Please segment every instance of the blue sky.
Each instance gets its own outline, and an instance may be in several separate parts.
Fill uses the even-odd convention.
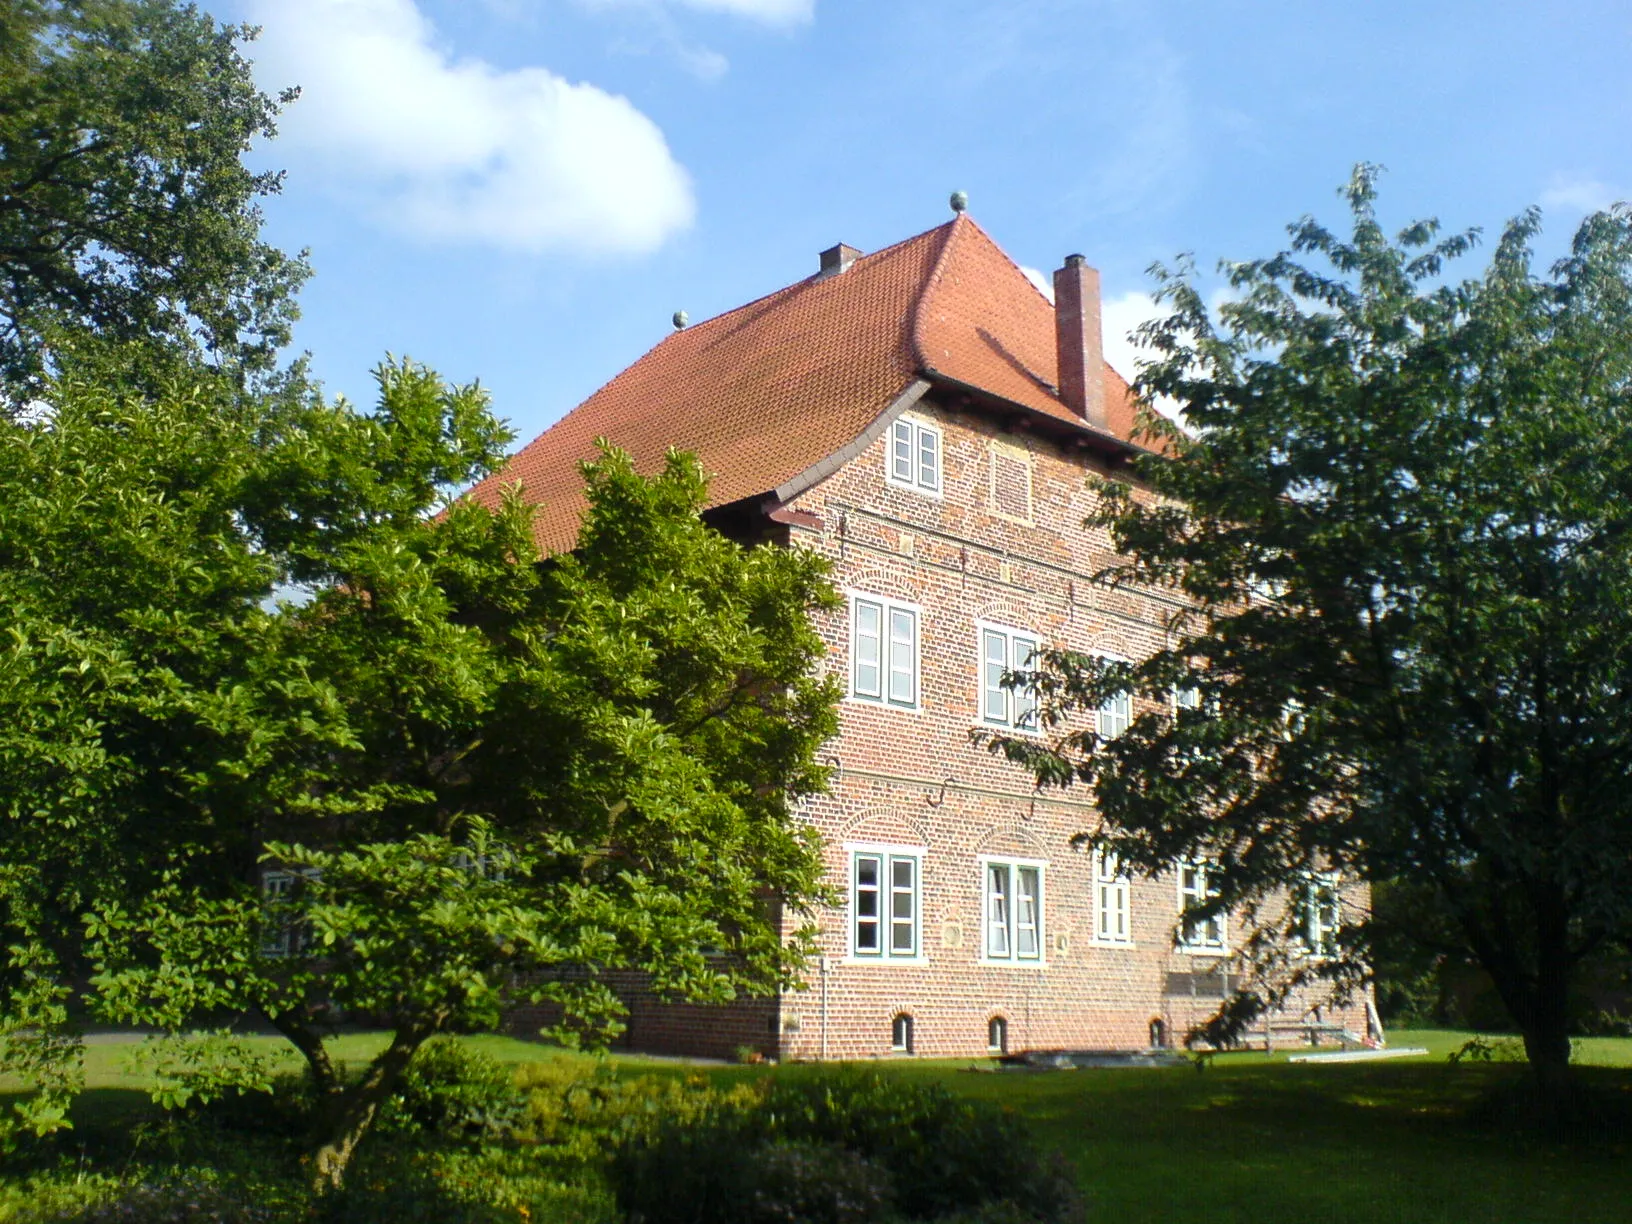
[[[215,0],[216,15],[265,27],[252,51],[263,87],[304,87],[260,161],[288,170],[284,194],[267,205],[269,237],[286,248],[309,247],[316,275],[303,294],[298,340],[329,390],[371,403],[370,368],[388,351],[426,361],[454,380],[480,379],[526,441],[662,337],[676,308],[701,320],[815,271],[818,250],[841,240],[871,251],[945,220],[950,190],[968,191],[971,213],[1019,263],[1048,271],[1074,250],[1102,269],[1112,361],[1128,363],[1115,337],[1143,316],[1148,264],[1193,250],[1204,266],[1278,250],[1287,222],[1308,211],[1341,222],[1335,189],[1358,159],[1384,163],[1383,213],[1396,222],[1424,214],[1487,231],[1532,202],[1547,210],[1546,253],[1557,253],[1584,211],[1632,195],[1632,8],[1625,1],[1329,3],[1221,0]]]

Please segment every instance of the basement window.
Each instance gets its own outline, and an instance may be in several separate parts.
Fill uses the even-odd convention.
[[[987,1048],[989,1053],[999,1055],[1006,1054],[1008,1050],[1008,1027],[1006,1018],[999,1016],[994,1016],[988,1021]]]
[[[899,1013],[891,1021],[891,1051],[896,1053],[911,1054],[914,1048],[914,1028],[913,1017],[907,1013]]]

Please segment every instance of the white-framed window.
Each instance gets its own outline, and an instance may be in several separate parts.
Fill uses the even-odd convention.
[[[983,960],[1011,964],[1042,964],[1045,939],[1043,878],[1045,862],[1034,860],[981,857],[980,861],[984,907]]]
[[[914,417],[902,416],[892,423],[886,460],[887,483],[938,496],[942,489],[942,434],[937,426]]]
[[[261,875],[261,891],[263,907],[263,923],[259,950],[262,956],[274,958],[286,957],[301,951],[308,943],[308,928],[299,922],[283,907],[291,898],[297,883],[303,879],[312,879],[318,875],[315,869],[292,871],[280,869],[264,869]]]
[[[987,724],[1034,732],[1038,730],[1038,703],[1035,691],[1030,688],[1010,690],[1003,686],[1003,678],[1006,672],[1033,668],[1039,642],[1036,634],[999,625],[977,623],[978,635],[981,719]]]
[[[921,953],[922,872],[923,848],[882,845],[847,845],[850,856],[850,953],[854,959],[870,961],[920,961]]]
[[[1132,701],[1130,693],[1123,692],[1108,699],[1097,712],[1096,731],[1101,740],[1110,741],[1127,731],[1132,721]],[[1121,662],[1125,660],[1106,655],[1101,657],[1104,662]]]
[[[1215,866],[1200,860],[1184,860],[1177,865],[1180,913],[1194,906],[1198,906],[1219,895]],[[1227,950],[1227,923],[1225,914],[1219,913],[1207,918],[1181,919],[1178,946],[1182,951],[1218,954]]]
[[[1202,708],[1202,694],[1200,689],[1189,685],[1182,685],[1173,692],[1173,702],[1175,710],[1198,709]]]
[[[851,649],[850,690],[852,698],[908,709],[918,709],[919,677],[919,610],[915,605],[859,593],[851,595],[850,645]]]
[[[1337,933],[1341,923],[1341,895],[1339,878],[1335,873],[1323,872],[1307,878],[1303,884],[1300,901],[1301,915],[1301,937],[1307,954],[1317,957],[1331,956],[1337,952]]]
[[[1104,944],[1131,945],[1131,879],[1115,855],[1104,851],[1096,851],[1094,857],[1095,923],[1094,942]]]
[[[987,1045],[988,1052],[992,1054],[1006,1054],[1008,1050],[1008,1026],[1006,1018],[1002,1016],[993,1016],[988,1020]]]
[[[891,1024],[891,1051],[897,1053],[912,1054],[914,1049],[914,1024],[912,1015],[903,1012],[893,1016]]]

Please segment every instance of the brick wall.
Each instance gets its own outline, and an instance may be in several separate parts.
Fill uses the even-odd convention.
[[[924,400],[912,414],[941,428],[942,490],[938,497],[889,484],[885,476],[889,433],[794,504],[820,519],[821,528],[791,528],[789,543],[830,556],[840,588],[912,604],[919,608],[919,707],[913,711],[847,699],[829,756],[836,768],[833,792],[811,802],[805,814],[825,836],[833,879],[848,888],[853,843],[922,847],[920,954],[909,963],[868,963],[853,956],[847,909],[821,913],[823,964],[772,1011],[747,1003],[725,1008],[662,1008],[635,994],[634,1046],[644,1049],[724,1054],[757,1038],[782,1057],[799,1059],[889,1056],[894,1016],[912,1016],[914,1055],[962,1057],[986,1053],[990,1019],[1005,1019],[1010,1049],[1063,1047],[1138,1048],[1149,1044],[1154,1021],[1175,1041],[1218,1005],[1218,958],[1174,951],[1172,933],[1180,902],[1175,877],[1133,881],[1130,890],[1131,944],[1096,944],[1092,855],[1072,849],[1071,838],[1096,826],[1096,816],[1083,791],[1035,793],[1027,775],[969,741],[980,720],[978,621],[1032,631],[1044,642],[1136,659],[1165,646],[1163,620],[1175,607],[1165,595],[1110,592],[1089,582],[1113,557],[1108,537],[1080,525],[1092,506],[1083,478],[1097,463],[1090,453],[999,429],[989,417],[947,400]],[[982,855],[1043,862],[1043,961],[1023,967],[984,961]],[[849,677],[849,609],[824,623],[832,672]],[[1290,1015],[1325,1001],[1324,1018],[1364,1033],[1364,1000],[1339,1008],[1311,993],[1291,1001]],[[1349,903],[1367,904],[1364,887],[1348,888]]]

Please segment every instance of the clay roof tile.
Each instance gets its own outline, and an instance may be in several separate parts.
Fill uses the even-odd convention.
[[[525,447],[466,495],[496,507],[504,487],[520,483],[525,498],[540,505],[535,528],[543,551],[571,548],[585,503],[578,462],[594,457],[597,437],[629,450],[639,470],[657,471],[669,447],[696,452],[710,478],[710,501],[717,506],[774,489],[854,441],[919,377],[948,380],[1092,431],[1056,397],[1053,308],[1013,262],[965,213],[952,221],[856,260],[841,274],[811,277],[669,336]],[[1126,440],[1132,425],[1132,402],[1124,382],[1107,368],[1107,399],[1112,434]]]

